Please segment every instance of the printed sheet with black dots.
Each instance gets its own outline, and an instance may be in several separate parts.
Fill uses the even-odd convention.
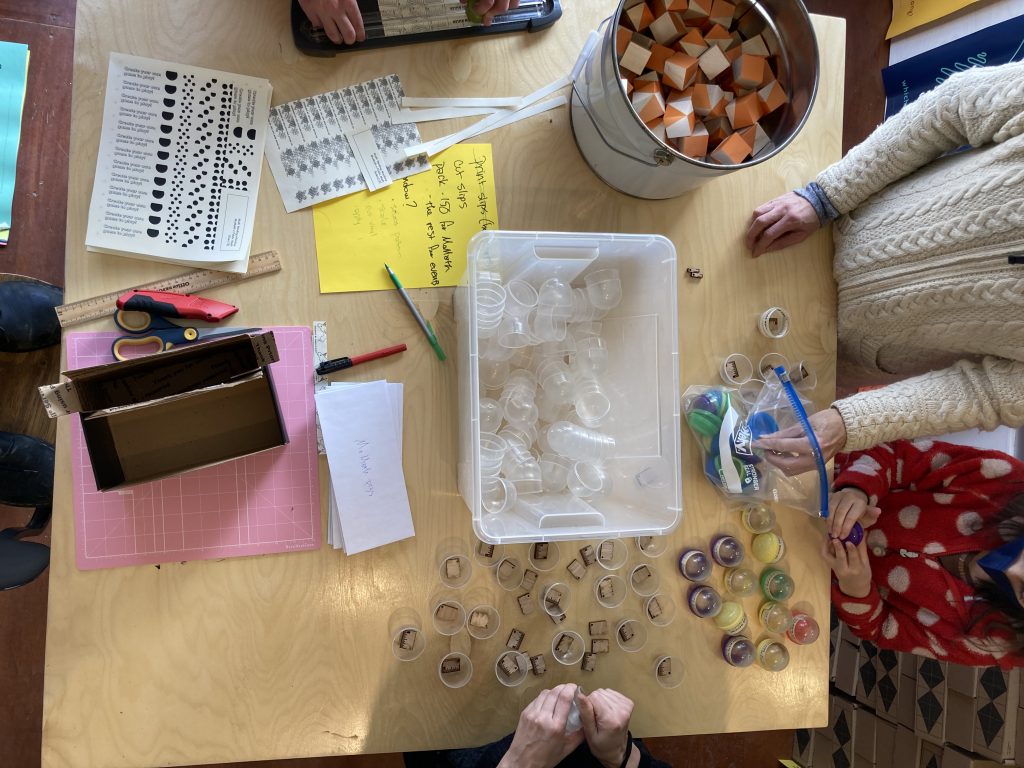
[[[407,159],[405,149],[420,143],[420,135],[415,123],[393,124],[393,117],[400,109],[404,94],[399,77],[391,75],[276,106],[270,110],[270,135],[266,146],[267,158],[287,211],[293,211],[369,188],[376,189],[391,182],[429,169],[431,164],[425,155]]]
[[[268,80],[114,53],[110,56],[103,122],[86,242],[91,250],[244,273],[250,248],[269,112],[271,86]]]

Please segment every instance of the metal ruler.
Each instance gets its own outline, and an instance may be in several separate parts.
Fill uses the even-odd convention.
[[[71,325],[109,316],[116,310],[116,299],[127,291],[136,288],[146,290],[163,290],[189,294],[200,292],[207,289],[278,271],[282,268],[277,252],[272,250],[250,256],[247,272],[239,274],[207,269],[196,270],[173,277],[142,285],[127,287],[121,290],[60,306],[55,309],[61,326],[66,327]]]

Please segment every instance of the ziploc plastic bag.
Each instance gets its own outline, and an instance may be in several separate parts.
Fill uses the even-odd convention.
[[[730,500],[743,501],[755,499],[778,502],[801,510],[815,516],[828,517],[828,476],[813,433],[807,420],[808,401],[803,400],[792,386],[784,369],[779,368],[764,386],[753,405],[747,406],[738,397],[736,390],[722,387],[690,386],[683,395],[683,410],[687,424],[700,447],[705,477]],[[790,477],[767,461],[763,452],[752,445],[757,438],[792,427],[798,426],[803,434],[808,435],[816,453],[818,471]]]

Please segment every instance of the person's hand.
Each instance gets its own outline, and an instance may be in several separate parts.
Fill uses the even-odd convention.
[[[754,257],[800,243],[820,228],[820,222],[812,204],[792,191],[754,208],[745,236],[745,242]]]
[[[554,768],[583,741],[583,732],[578,730],[569,735],[565,734],[566,723],[577,686],[573,684],[562,684],[550,690],[544,689],[522,712],[511,745],[497,768]]]
[[[622,763],[628,751],[632,749],[632,745],[628,740],[628,727],[634,704],[632,700],[612,689],[598,689],[585,696],[581,695],[578,700],[582,725],[591,754],[607,768],[618,768]]]
[[[470,2],[475,13],[482,18],[482,23],[486,26],[490,25],[494,17],[504,14],[511,9],[515,9],[519,7],[520,0],[461,0],[462,3]]]
[[[848,537],[855,523],[859,522],[864,529],[868,528],[877,522],[881,512],[880,508],[870,505],[867,494],[861,489],[853,487],[847,487],[831,493],[829,500],[830,515],[829,524],[829,533],[831,537],[841,539]]]
[[[356,0],[299,0],[300,6],[314,26],[322,28],[329,39],[336,44],[344,43],[349,45],[366,40],[361,13]]]
[[[816,469],[810,439],[804,433],[799,424],[753,441],[753,447],[766,451],[763,456],[768,462],[782,470],[786,475],[796,475]],[[847,436],[846,427],[839,412],[832,407],[810,415],[809,421],[819,444],[823,460],[827,462],[845,447]]]
[[[871,592],[871,567],[868,557],[866,539],[862,540],[856,547],[851,542],[844,543],[838,540],[826,537],[822,546],[821,555],[836,576],[840,590],[845,594],[854,598],[864,598]]]

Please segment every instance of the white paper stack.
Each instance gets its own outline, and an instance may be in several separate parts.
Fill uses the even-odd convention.
[[[316,405],[330,471],[328,541],[335,549],[341,549],[351,555],[414,536],[414,531],[402,464],[403,384],[377,381],[366,383],[336,383],[316,394]]]

